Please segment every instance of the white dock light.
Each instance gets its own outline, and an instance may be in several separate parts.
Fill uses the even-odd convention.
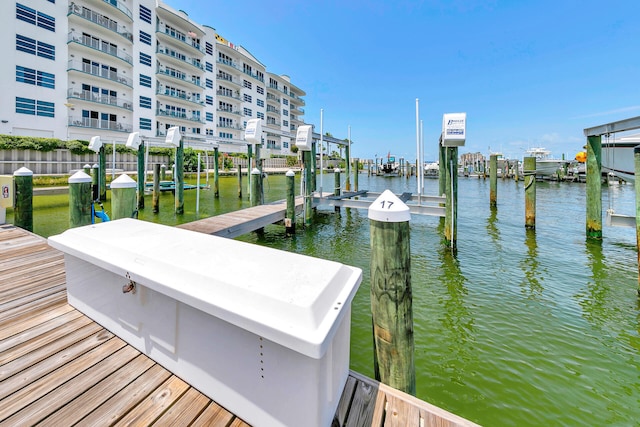
[[[449,113],[443,115],[442,136],[442,146],[447,147],[457,147],[465,145],[466,135],[466,113]]]
[[[95,136],[91,138],[88,148],[93,151],[97,153],[98,153],[100,149],[102,146],[102,142],[100,136]]]
[[[262,128],[261,119],[249,119],[247,123],[245,130],[245,135],[244,139],[250,144],[262,144]]]
[[[303,151],[312,151],[312,125],[303,125],[298,127],[296,137],[296,141],[295,143],[298,148]]]
[[[175,126],[168,129],[167,134],[165,139],[165,143],[178,147],[180,144],[181,138],[181,134],[179,128]]]
[[[140,133],[138,132],[134,132],[129,134],[126,144],[126,147],[129,148],[137,150],[139,147],[141,143]]]

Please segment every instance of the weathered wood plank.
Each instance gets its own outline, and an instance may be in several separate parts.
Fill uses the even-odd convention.
[[[177,401],[174,405],[169,408],[163,415],[156,420],[156,424],[163,426],[174,426],[179,427],[191,424],[209,404],[210,400],[209,398],[193,388],[189,388]]]
[[[0,298],[0,312],[8,312],[17,308],[22,308],[24,305],[46,297],[50,297],[58,293],[62,294],[66,299],[66,283],[64,274],[60,275],[60,277],[51,277],[44,279],[33,288],[22,292],[19,292],[4,299]],[[11,313],[7,313],[7,317],[11,315]],[[18,310],[19,312],[24,310]]]
[[[56,426],[73,425],[81,420],[118,392],[130,384],[137,378],[152,367],[156,363],[144,355],[138,353],[135,358],[123,366],[119,367],[110,375],[99,382],[93,387],[89,388],[77,397],[67,404],[63,406],[51,415],[42,421],[42,425]]]
[[[40,324],[51,318],[64,314],[75,309],[66,303],[66,295],[63,294],[61,297],[57,297],[43,303],[38,304],[34,302],[28,307],[23,307],[24,311],[22,314],[4,312],[0,313],[0,340],[22,332]]]
[[[351,427],[372,426],[373,414],[378,394],[378,388],[377,384],[362,381],[358,381],[349,413],[346,426]]]
[[[188,390],[189,386],[187,383],[175,376],[172,376],[146,398],[129,412],[120,420],[114,426],[132,426],[151,425],[178,399]]]
[[[420,422],[420,413],[419,409],[405,400],[402,399],[397,396],[389,396],[386,407],[384,426],[387,427],[421,427]]]
[[[346,421],[347,417],[351,404],[356,385],[356,380],[352,377],[348,377],[339,402],[334,419],[332,423],[332,427],[340,427],[344,426]]]
[[[127,386],[105,401],[99,406],[80,421],[76,425],[89,427],[107,425],[112,425],[120,420],[151,393],[165,382],[172,374],[157,364],[146,371]]]
[[[207,426],[216,427],[227,427],[234,418],[234,415],[229,412],[216,403],[215,402],[211,402],[194,422],[190,427],[203,427]]]
[[[130,346],[124,346],[119,350],[85,370],[80,374],[75,376],[58,387],[52,392],[33,402],[2,422],[8,425],[32,425],[42,420],[68,402],[74,399],[103,379],[116,369],[126,364],[140,354],[136,349]]]

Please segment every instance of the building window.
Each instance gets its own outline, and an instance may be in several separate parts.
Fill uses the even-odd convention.
[[[209,88],[213,89],[213,81],[210,79],[205,79],[205,83],[207,88]]]
[[[152,120],[147,118],[139,118],[139,128],[142,130],[152,130]]]
[[[31,8],[25,6],[18,3],[16,6],[16,18],[45,29],[50,31],[55,32],[55,18],[37,11]]]
[[[244,108],[244,116],[248,117],[252,117],[252,110],[248,108]]]
[[[144,75],[140,74],[140,78],[139,83],[141,86],[152,88],[152,84],[151,77]]]
[[[151,10],[141,5],[140,4],[139,12],[139,16],[141,20],[150,24],[151,24]]]
[[[213,105],[213,97],[209,95],[206,95],[206,104],[209,105]]]
[[[252,83],[248,81],[244,80],[243,81],[243,85],[245,88],[252,89]]]
[[[55,60],[55,46],[51,45],[20,35],[16,35],[16,50],[39,56],[45,58]]]
[[[214,134],[214,133],[213,129],[211,129],[207,128],[206,130],[205,128],[205,132],[207,136],[213,136]]]
[[[251,96],[247,94],[243,94],[243,98],[245,102],[251,103],[252,101],[252,96]]]
[[[205,62],[205,68],[207,72],[213,72],[213,64],[209,62]]]
[[[139,105],[142,109],[143,108],[151,109],[152,103],[152,102],[151,98],[143,96],[140,96],[139,99]]]
[[[142,65],[152,66],[151,65],[151,61],[152,63],[151,57],[150,55],[140,52],[140,56],[139,60]]]
[[[262,112],[257,112],[256,114],[257,118],[262,119],[264,119],[264,113]]]
[[[54,103],[38,100],[29,99],[20,97],[16,97],[16,113],[24,114],[41,116],[46,117],[54,117]]]
[[[282,113],[284,116],[288,116],[289,114],[288,110],[283,109],[282,112]]]
[[[151,36],[150,34],[143,31],[141,31],[139,32],[139,36],[140,42],[141,42],[148,45],[151,45]]]
[[[29,84],[40,86],[47,88],[55,89],[55,75],[53,74],[20,66],[16,66],[16,81]]]
[[[207,42],[205,44],[205,50],[207,54],[212,55],[213,55],[213,45],[211,43]]]
[[[211,122],[215,121],[214,120],[213,113],[209,112],[206,112],[206,121]]]
[[[260,94],[264,95],[264,88],[260,86],[257,86],[256,89],[258,94]]]
[[[256,75],[257,79],[263,82],[264,82],[264,74],[260,71],[256,71]]]
[[[282,100],[283,105],[289,105],[289,103],[288,99],[284,98]]]
[[[233,139],[233,134],[224,132],[219,132],[219,137],[225,139]]]
[[[287,127],[288,125],[289,127],[289,123],[288,120],[284,120],[283,118],[283,126]]]
[[[283,140],[282,144],[283,148],[289,148],[289,144],[288,142],[284,142]]]
[[[264,100],[260,99],[258,99],[256,100],[257,106],[262,107],[264,107]]]

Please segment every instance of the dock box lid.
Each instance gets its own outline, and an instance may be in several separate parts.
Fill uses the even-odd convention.
[[[326,351],[361,282],[362,274],[360,269],[335,262],[134,219],[122,219],[70,229],[48,239],[52,247],[121,276],[127,276],[138,283],[246,330],[310,357],[321,358]]]

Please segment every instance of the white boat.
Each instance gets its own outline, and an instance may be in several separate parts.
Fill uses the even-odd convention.
[[[431,162],[424,165],[424,174],[425,178],[429,178],[438,179],[439,177],[439,162]]]
[[[633,135],[605,140],[603,140],[601,156],[602,162],[602,172],[608,173],[630,182],[635,182],[635,177],[634,148],[640,144],[640,134]]]
[[[550,157],[551,152],[543,147],[536,147],[526,150],[528,156],[536,158],[536,176],[548,177],[556,174],[558,170],[567,166],[570,162],[569,160],[557,159]]]

